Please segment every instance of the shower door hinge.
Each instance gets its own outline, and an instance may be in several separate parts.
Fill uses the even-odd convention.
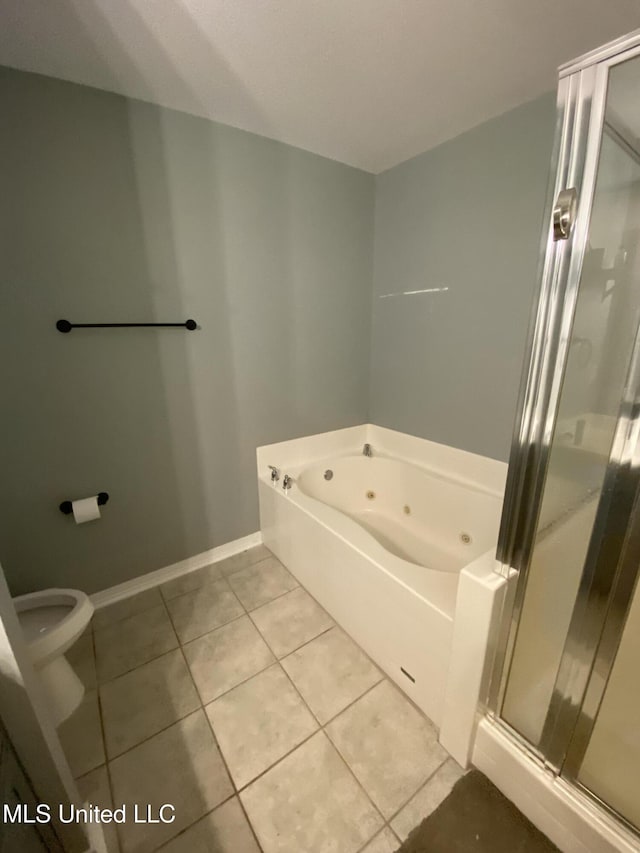
[[[575,188],[568,188],[559,192],[554,205],[552,218],[553,224],[553,240],[556,241],[569,239],[576,216],[577,200],[577,193]]]

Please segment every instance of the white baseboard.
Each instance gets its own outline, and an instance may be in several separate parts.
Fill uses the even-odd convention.
[[[152,588],[160,584],[224,559],[261,544],[262,540],[262,533],[258,531],[249,535],[213,548],[175,563],[134,578],[91,595],[90,599],[96,610],[132,596],[138,593]]]

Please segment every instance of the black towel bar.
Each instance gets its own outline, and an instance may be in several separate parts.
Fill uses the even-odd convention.
[[[184,322],[172,323],[72,323],[65,319],[57,320],[56,327],[60,333],[68,333],[74,328],[109,328],[132,327],[181,327],[191,331],[197,329],[197,324],[195,320],[189,319]]]

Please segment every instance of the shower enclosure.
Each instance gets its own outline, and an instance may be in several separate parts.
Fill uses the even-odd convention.
[[[640,826],[640,531],[640,31],[604,47],[561,69],[551,194],[552,220],[545,241],[539,302],[531,333],[511,458],[497,558],[506,576],[517,574],[512,609],[506,614],[495,662],[489,704],[494,720],[538,762],[638,834]]]

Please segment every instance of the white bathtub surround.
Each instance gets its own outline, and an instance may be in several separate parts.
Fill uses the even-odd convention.
[[[558,777],[553,776],[497,724],[486,717],[479,724],[473,750],[473,764],[487,776],[521,811],[565,853],[638,853],[637,839],[622,828],[619,822],[614,820]]]
[[[515,592],[515,583],[509,583],[496,572],[493,551],[488,551],[463,569],[460,573],[456,604],[450,664],[445,694],[444,707],[439,741],[463,768],[469,766],[477,726],[486,711],[485,703],[488,692],[491,670],[507,596]]]
[[[364,425],[259,448],[257,454],[261,525],[264,542],[302,584],[438,726],[443,724],[445,703],[462,704],[446,737],[458,756],[468,755],[489,634],[488,621],[504,581],[491,573],[507,466],[503,463],[372,425]],[[479,587],[485,600],[479,613],[474,612],[473,587]],[[471,649],[474,655],[467,671],[458,657]],[[269,464],[278,468],[280,481],[271,483]],[[285,473],[294,479],[290,490],[281,488]],[[364,443],[371,445],[371,459],[362,454]],[[456,622],[461,627],[458,642],[454,644]],[[462,571],[465,575],[464,585],[458,584]]]

